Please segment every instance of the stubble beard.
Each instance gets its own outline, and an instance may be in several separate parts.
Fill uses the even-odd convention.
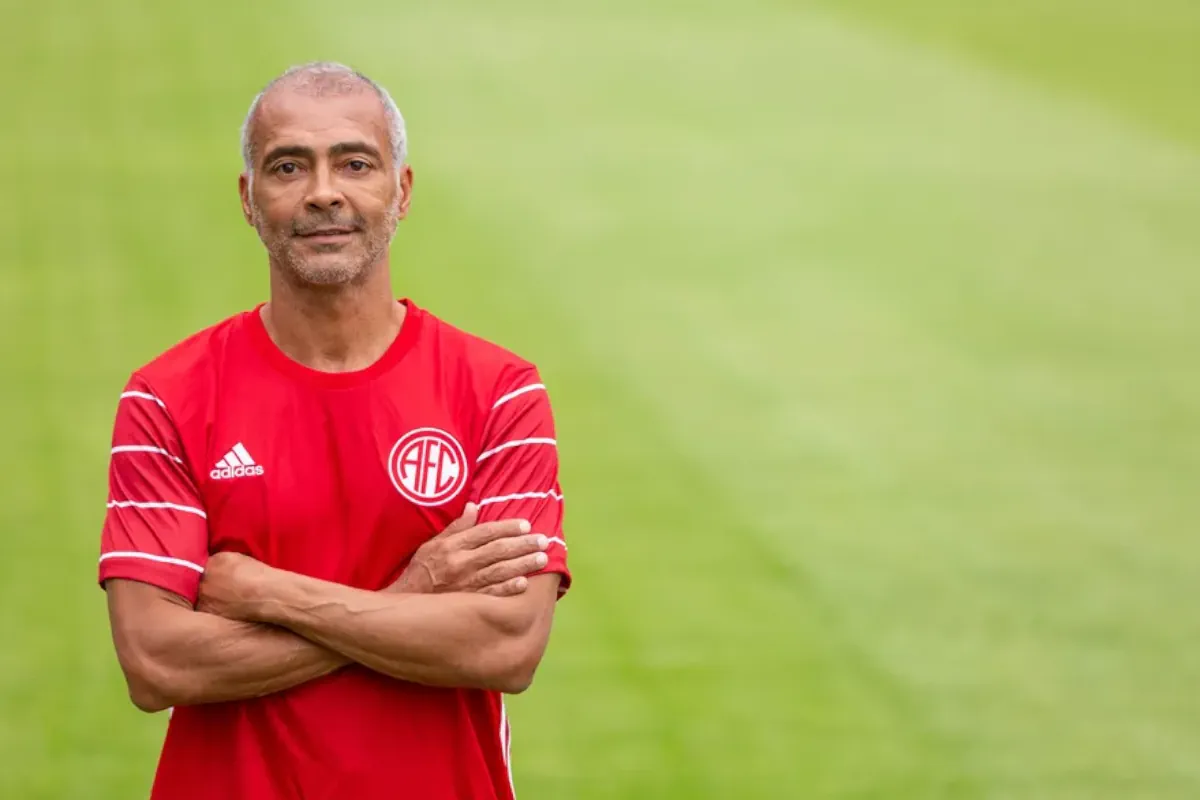
[[[359,234],[360,242],[322,253],[301,250],[302,242],[293,236],[290,230],[269,229],[264,223],[262,215],[257,208],[252,208],[255,226],[272,262],[282,271],[283,277],[295,286],[327,289],[356,285],[365,281],[386,253],[396,232],[399,218],[398,208],[389,210],[383,224],[375,228],[361,227]]]

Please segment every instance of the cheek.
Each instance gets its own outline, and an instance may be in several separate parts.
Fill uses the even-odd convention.
[[[398,202],[398,188],[391,185],[386,181],[382,181],[371,187],[370,191],[364,192],[365,198],[369,204],[372,214],[379,217],[385,216]]]
[[[292,220],[290,209],[276,204],[269,204],[258,208],[258,223],[259,227],[272,232],[278,232],[290,227]]]
[[[256,196],[252,196],[253,207],[263,225],[273,228],[278,228],[285,224],[290,225],[296,203],[293,192],[273,190],[260,190]]]

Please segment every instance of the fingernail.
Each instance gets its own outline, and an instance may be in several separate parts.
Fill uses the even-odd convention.
[[[518,590],[525,590],[527,582],[525,578],[519,578],[515,581],[515,585]]]
[[[535,562],[539,568],[540,567],[545,566],[548,561],[548,556],[544,553],[538,553],[535,558]]]
[[[521,519],[520,524],[520,529],[521,533],[529,533],[531,529],[531,526],[529,522]]]
[[[547,537],[543,535],[539,534],[536,538],[536,542],[538,549],[543,550],[548,546],[549,542]]]
[[[468,502],[464,509],[464,513],[467,514],[473,513],[477,511],[478,507],[474,502]]]

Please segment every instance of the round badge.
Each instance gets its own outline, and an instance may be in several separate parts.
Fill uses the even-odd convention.
[[[459,493],[465,487],[468,472],[465,452],[456,439],[445,431],[435,428],[420,428],[407,433],[395,443],[388,457],[388,472],[394,487],[405,497],[417,505],[434,506],[443,504]]]

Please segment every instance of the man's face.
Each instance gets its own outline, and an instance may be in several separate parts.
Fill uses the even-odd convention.
[[[386,253],[399,221],[407,214],[412,184],[411,168],[393,164],[387,122],[381,101],[369,90],[337,95],[310,96],[284,87],[263,99],[251,131],[254,157],[254,178],[242,175],[239,184],[245,218],[255,227],[274,262],[293,280],[310,285],[335,286],[358,282]]]

